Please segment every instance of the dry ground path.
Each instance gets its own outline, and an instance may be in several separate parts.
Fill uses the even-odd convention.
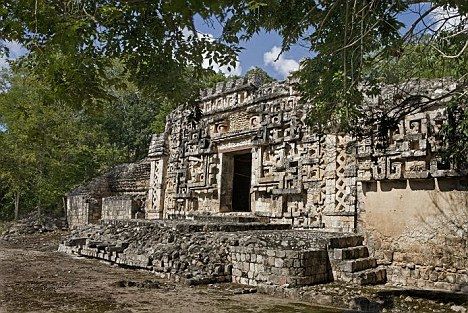
[[[139,312],[201,312],[205,313],[216,312],[253,312],[276,313],[303,312],[314,313],[339,312],[335,310],[320,309],[304,304],[267,296],[262,294],[235,294],[232,286],[227,284],[215,286],[189,287],[159,279],[150,273],[120,268],[95,260],[75,258],[56,252],[60,234],[51,234],[27,236],[8,241],[0,241],[0,312],[118,312],[122,313]],[[141,283],[148,280],[159,286],[129,287],[119,287],[120,281]]]

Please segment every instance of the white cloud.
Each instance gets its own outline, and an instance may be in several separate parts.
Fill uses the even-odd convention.
[[[17,42],[13,41],[2,41],[0,44],[1,44],[8,48],[9,50],[9,57],[5,56],[1,56],[0,59],[0,69],[4,68],[9,66],[8,61],[9,60],[13,60],[26,54],[28,51],[27,49]]]
[[[209,62],[209,58],[205,58],[203,61],[202,67],[205,68],[210,68],[216,72],[220,72],[224,74],[226,76],[240,76],[242,73],[242,66],[241,66],[239,61],[236,61],[236,66],[233,68],[225,65],[223,66],[218,65],[220,64],[212,63],[210,67]]]
[[[240,76],[242,73],[242,67],[238,59],[236,61],[236,65],[234,68],[226,65],[221,66],[213,61],[210,66],[210,59],[206,53],[203,62],[202,67],[207,69],[210,68],[218,73],[220,72],[226,76]],[[208,33],[202,33],[198,32],[198,36],[206,38],[211,42],[215,40],[213,35]],[[187,37],[194,33],[186,28],[182,30],[184,36]]]
[[[274,69],[285,77],[287,77],[290,73],[299,69],[299,64],[296,60],[284,58],[285,57],[281,54],[281,48],[274,46],[271,50],[264,53],[263,57],[265,65],[271,65]]]
[[[434,24],[431,28],[435,31],[444,30],[452,30],[458,26],[462,21],[462,20],[466,19],[466,16],[461,16],[456,9],[439,7],[431,12],[431,18]],[[465,30],[468,25],[465,24]]]

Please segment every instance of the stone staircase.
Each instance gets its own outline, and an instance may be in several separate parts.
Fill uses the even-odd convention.
[[[369,256],[369,252],[367,246],[363,245],[364,238],[361,236],[351,236],[353,237],[335,238],[330,241],[328,248],[329,254],[334,280],[354,283],[361,285],[371,285],[386,283],[386,269],[377,265],[377,262],[375,258]]]
[[[194,221],[203,222],[226,223],[267,223],[268,221],[267,219],[250,214],[233,214],[226,213],[222,214],[204,214],[206,215],[200,214],[195,214],[187,217]]]

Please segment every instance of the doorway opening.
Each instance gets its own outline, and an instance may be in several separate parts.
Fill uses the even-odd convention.
[[[233,156],[234,162],[232,190],[232,211],[237,212],[251,212],[250,203],[251,172],[252,170],[252,153],[244,153],[242,154],[234,154]]]

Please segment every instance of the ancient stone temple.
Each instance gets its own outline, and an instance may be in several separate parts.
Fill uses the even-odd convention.
[[[212,216],[236,216],[273,224],[287,224],[300,229],[314,228],[334,232],[359,233],[363,235],[372,255],[387,268],[388,280],[398,284],[449,289],[459,289],[468,284],[467,259],[468,182],[465,169],[455,170],[447,160],[441,159],[438,153],[443,146],[440,134],[446,115],[443,104],[439,103],[405,116],[394,130],[389,131],[383,145],[382,138],[374,136],[358,140],[347,135],[330,134],[320,135],[312,132],[306,121],[307,104],[303,104],[291,81],[264,84],[252,77],[221,83],[201,93],[197,108],[180,106],[168,116],[165,131],[152,137],[148,158],[136,164],[122,166],[84,186],[71,192],[68,197],[68,219],[71,226],[95,223],[102,219],[189,219]],[[433,95],[453,86],[441,81],[414,84],[408,91]]]
[[[150,190],[147,211],[147,218],[174,218],[206,213],[250,212],[254,215],[264,217],[273,223],[290,223],[298,226],[327,227],[343,230],[351,230],[355,227],[357,195],[357,169],[349,138],[331,135],[320,137],[310,131],[306,124],[306,108],[298,102],[299,98],[289,83],[274,83],[262,86],[253,80],[239,79],[203,92],[199,104],[201,117],[197,120],[194,112],[180,107],[168,117],[166,131],[160,135],[155,135],[151,143],[149,155],[151,162]]]

